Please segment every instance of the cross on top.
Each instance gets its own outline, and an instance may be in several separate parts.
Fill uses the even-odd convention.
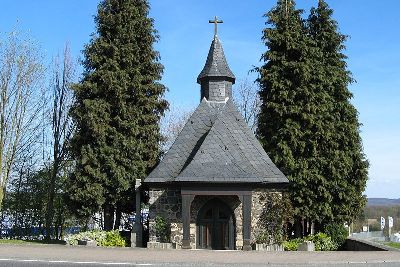
[[[217,16],[215,16],[214,20],[209,20],[209,23],[214,23],[214,34],[216,37],[218,29],[217,26],[218,28],[218,23],[223,23],[223,22],[222,20],[218,20]]]

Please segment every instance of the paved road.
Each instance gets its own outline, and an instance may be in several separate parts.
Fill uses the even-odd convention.
[[[21,267],[37,267],[42,266],[71,267],[80,266],[84,267],[101,266],[130,266],[187,267],[191,266],[196,267],[204,266],[215,267],[229,267],[250,266],[257,267],[261,266],[274,267],[367,267],[400,267],[400,252],[292,252],[230,251],[186,250],[174,250],[162,251],[142,249],[120,248],[80,247],[56,245],[8,245],[0,244],[0,266]]]
[[[202,266],[211,267],[240,267],[244,266],[257,267],[319,267],[398,267],[400,263],[368,263],[360,264],[362,263],[352,264],[325,264],[321,263],[313,264],[299,264],[301,265],[293,264],[260,264],[256,265],[250,264],[251,265],[238,264],[234,265],[226,264],[205,264],[207,265],[199,264],[181,263],[159,264],[126,264],[88,263],[80,262],[76,263],[64,262],[28,262],[8,261],[0,263],[0,266],[15,267],[79,267],[104,267],[108,266],[117,267],[130,267],[128,266],[137,267],[145,266],[156,267],[204,267]]]

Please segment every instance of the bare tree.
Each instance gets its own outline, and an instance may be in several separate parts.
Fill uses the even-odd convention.
[[[189,118],[193,114],[194,109],[186,109],[174,106],[171,102],[170,108],[161,121],[161,132],[164,137],[164,141],[162,145],[162,149],[163,153],[166,153],[172,145],[178,135],[183,128]]]
[[[36,137],[38,111],[40,108],[35,93],[40,91],[41,82],[44,75],[43,58],[40,53],[38,45],[29,38],[24,36],[15,30],[6,37],[0,39],[0,209],[4,198],[7,183],[13,170],[13,166],[19,153],[23,153],[24,149]]]
[[[61,60],[59,55],[53,61],[53,66],[52,75],[50,83],[50,88],[52,91],[52,98],[51,115],[52,131],[51,135],[52,143],[52,153],[51,166],[49,176],[49,180],[48,197],[46,215],[46,239],[49,240],[51,236],[51,228],[53,223],[54,213],[54,201],[57,188],[57,181],[66,158],[67,150],[67,144],[73,130],[73,124],[69,112],[72,102],[73,95],[70,87],[75,75],[75,65],[71,57],[68,45],[66,45]]]
[[[261,103],[260,98],[258,94],[258,87],[256,83],[251,83],[246,79],[238,83],[234,88],[234,101],[245,120],[253,132],[255,132],[257,127],[257,118],[259,111]]]

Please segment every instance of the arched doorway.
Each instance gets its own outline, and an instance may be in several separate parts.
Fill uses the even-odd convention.
[[[227,205],[218,198],[214,198],[210,200],[199,210],[197,220],[197,248],[223,250],[228,249],[232,250],[235,249],[235,229],[234,214],[228,205]]]

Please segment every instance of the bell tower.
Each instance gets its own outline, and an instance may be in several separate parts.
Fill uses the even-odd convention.
[[[215,19],[208,22],[216,24],[215,25],[214,37],[212,42],[210,48],[205,65],[203,69],[199,75],[197,79],[197,83],[201,84],[201,99],[205,98],[209,101],[225,101],[226,98],[232,98],[232,86],[235,82],[235,77],[229,67],[227,63],[221,43],[217,35],[217,24],[223,22],[215,17]]]

